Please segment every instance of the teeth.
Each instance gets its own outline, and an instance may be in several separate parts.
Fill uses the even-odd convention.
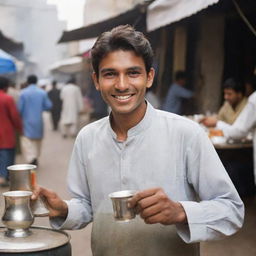
[[[125,100],[131,97],[131,95],[127,95],[123,96],[116,96],[114,97],[120,100]]]

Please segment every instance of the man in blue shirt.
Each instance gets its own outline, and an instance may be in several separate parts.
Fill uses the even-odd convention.
[[[40,154],[41,143],[43,136],[43,125],[42,112],[46,110],[51,110],[52,104],[45,91],[37,87],[37,77],[34,75],[29,75],[27,81],[28,86],[24,89],[21,92],[18,104],[18,108],[23,122],[24,131],[24,135],[21,139],[21,143],[22,151],[27,162],[34,164],[38,164],[38,158]]]
[[[191,98],[193,96],[193,92],[185,88],[184,87],[186,83],[186,76],[185,72],[181,71],[177,71],[175,75],[175,83],[172,84],[170,88],[163,104],[163,110],[177,114],[182,114],[182,100]]]

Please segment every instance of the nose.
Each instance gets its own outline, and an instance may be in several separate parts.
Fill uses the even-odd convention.
[[[115,85],[115,89],[119,91],[126,91],[128,89],[129,85],[127,80],[125,76],[123,75],[119,75],[117,80],[116,81]]]

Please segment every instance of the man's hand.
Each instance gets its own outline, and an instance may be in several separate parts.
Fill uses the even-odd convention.
[[[199,122],[201,123],[207,127],[215,127],[217,123],[217,118],[214,116],[210,117],[206,117],[204,118]]]
[[[129,200],[129,208],[135,207],[143,220],[144,219],[145,223],[150,224],[160,223],[166,225],[176,224],[181,223],[185,223],[187,220],[185,211],[181,204],[177,202],[175,202],[168,198],[168,197],[162,188],[154,188],[138,192]]]
[[[67,205],[55,192],[42,187],[36,186],[33,190],[33,194],[31,198],[32,200],[36,200],[39,196],[43,197],[44,201],[45,204],[49,211],[49,217],[62,217],[66,218],[68,213],[68,207]]]

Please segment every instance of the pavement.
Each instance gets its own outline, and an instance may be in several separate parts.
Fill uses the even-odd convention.
[[[41,155],[39,161],[39,166],[37,172],[37,180],[39,184],[55,191],[64,199],[69,199],[70,197],[67,191],[66,183],[66,177],[69,160],[74,142],[74,138],[62,138],[59,132],[53,131],[50,124],[49,113],[44,113],[45,127],[45,136],[43,142]],[[256,232],[256,197],[242,198],[246,206],[246,213],[244,226],[238,233],[230,237],[220,241],[208,242],[201,243],[201,256],[256,256],[256,246],[255,242]],[[67,231],[71,236],[72,256],[91,256],[90,238],[91,228],[91,224],[81,230]],[[33,225],[50,227],[49,222],[47,217],[36,217]],[[4,205],[2,195],[0,201],[0,214],[2,215]],[[87,116],[83,116],[81,120],[81,127],[88,122]],[[24,163],[22,156],[18,155],[16,159],[16,163]],[[9,188],[0,188],[0,194],[8,189]]]

